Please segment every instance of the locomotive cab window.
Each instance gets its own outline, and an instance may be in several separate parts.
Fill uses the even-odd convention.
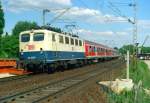
[[[21,42],[28,42],[30,39],[30,35],[28,34],[22,34],[21,37]]]
[[[35,33],[33,37],[33,40],[36,41],[43,41],[44,39],[44,33]]]

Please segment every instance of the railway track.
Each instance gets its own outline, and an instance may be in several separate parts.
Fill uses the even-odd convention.
[[[89,71],[85,73],[83,73],[70,77],[63,80],[56,81],[39,87],[32,89],[27,90],[23,92],[17,93],[16,94],[1,98],[0,97],[0,102],[3,103],[13,103],[11,102],[16,103],[37,103],[42,101],[50,97],[52,97],[57,94],[61,93],[67,89],[68,89],[77,85],[80,85],[80,83],[84,82],[96,76],[105,74],[116,68],[114,68],[108,69],[110,68],[106,68],[102,70],[101,69],[97,69],[92,71]],[[118,63],[116,63],[111,66],[115,67],[120,64]]]
[[[31,77],[31,75],[29,74],[25,74],[23,75],[15,76],[3,78],[0,79],[0,85],[4,83],[6,83],[12,81],[25,79]]]

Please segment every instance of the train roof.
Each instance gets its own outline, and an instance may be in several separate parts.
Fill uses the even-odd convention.
[[[33,29],[31,30],[27,30],[20,33],[21,34],[27,33],[35,31],[36,33],[37,31],[40,32],[47,31],[56,33],[68,36],[79,38],[79,37],[80,36],[76,35],[70,33],[64,32],[59,33],[61,32],[56,32],[51,30],[45,29]]]
[[[21,34],[23,34],[31,32],[36,32],[39,31],[37,32],[49,31],[45,29],[35,29],[37,30],[33,29],[31,30],[27,30],[20,33]]]

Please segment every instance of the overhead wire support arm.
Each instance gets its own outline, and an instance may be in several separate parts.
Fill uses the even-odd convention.
[[[142,50],[145,44],[148,40],[149,39],[149,35],[147,35],[144,40],[140,48],[140,53],[142,53]]]
[[[133,3],[126,2],[110,2],[118,6],[129,6]]]
[[[145,38],[145,39],[142,45],[140,46],[143,47],[146,42],[149,38],[149,36],[148,34]]]
[[[46,24],[46,13],[54,11],[66,10],[64,11],[52,20],[51,22],[53,22],[60,17],[70,9],[72,8],[66,8],[64,9],[43,9],[42,15],[43,17],[42,18],[43,22],[43,26],[47,25]]]
[[[54,22],[60,17],[70,10],[72,8],[67,8],[67,9],[55,17],[54,18],[54,19],[50,21],[50,25],[51,24]]]
[[[43,26],[45,26],[45,18],[46,12],[51,12],[51,10],[45,9],[43,9]]]

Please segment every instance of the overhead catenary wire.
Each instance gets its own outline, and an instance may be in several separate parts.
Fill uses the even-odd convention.
[[[112,21],[110,22],[115,21],[128,21],[128,20],[126,16],[122,15],[120,10],[117,8],[110,2],[111,7],[110,5],[111,11],[112,9],[115,13],[116,11],[116,16],[118,13],[118,17],[119,16],[126,18],[127,20],[110,20],[106,15],[105,19],[107,19],[103,21],[105,22]],[[89,8],[90,7],[83,2],[85,1],[80,0],[79,0],[85,7]],[[99,17],[99,15],[95,13],[95,15],[98,15]],[[104,2],[103,3],[104,5]]]
[[[126,15],[122,14],[121,10],[112,3],[113,2],[108,1],[108,4],[110,5],[106,6],[116,14],[121,17],[122,17],[128,21],[131,21],[130,18],[129,19]]]
[[[132,5],[132,3],[126,2],[115,2],[113,1],[112,3],[118,6],[128,6]]]
[[[144,40],[141,46],[142,47],[143,47],[145,43],[146,43],[150,36],[148,35],[147,35]]]
[[[131,19],[126,16],[127,15],[122,14],[121,10],[115,5],[113,4],[116,2],[112,2],[108,1],[109,6],[108,4],[107,6],[108,8],[115,13],[115,15],[119,16],[124,18],[126,20],[118,20],[121,21],[127,21],[132,23],[133,24],[134,24],[133,21],[129,20]],[[123,4],[129,6],[132,4],[130,3],[120,3],[122,2],[118,3],[119,4]],[[118,33],[116,33],[116,37],[117,37],[121,40],[122,40]],[[117,20],[110,20],[113,21],[119,21]]]
[[[148,40],[150,36],[148,35],[147,35],[144,40],[140,48],[138,49],[140,49],[140,53],[142,53],[142,50],[145,44]]]
[[[95,0],[96,8],[100,10],[102,11],[100,12],[103,12],[105,1],[106,0]]]

